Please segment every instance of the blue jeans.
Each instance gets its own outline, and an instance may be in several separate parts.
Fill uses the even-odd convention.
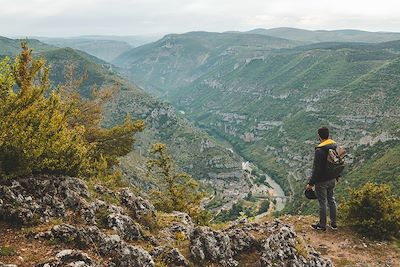
[[[326,181],[319,183],[315,184],[315,190],[319,204],[319,225],[323,227],[326,227],[327,219],[326,220],[327,214],[327,205],[328,203],[331,226],[332,225],[336,225],[336,205],[335,200],[333,195],[334,193],[335,182],[336,183],[335,179],[331,179],[333,180]]]

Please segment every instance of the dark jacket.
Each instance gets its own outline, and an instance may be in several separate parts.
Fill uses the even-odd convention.
[[[329,139],[327,139],[316,147],[315,149],[315,153],[312,174],[309,183],[312,186],[319,183],[330,180],[330,179],[326,173],[327,158],[329,149],[336,149],[336,144],[333,140]]]

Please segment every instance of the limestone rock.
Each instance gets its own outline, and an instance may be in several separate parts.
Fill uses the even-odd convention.
[[[19,267],[17,265],[11,264],[5,264],[1,262],[0,263],[0,267]]]
[[[190,264],[188,260],[183,256],[177,248],[158,246],[153,249],[150,253],[150,254],[154,259],[158,259],[165,263],[169,266],[174,267],[185,267],[190,266]]]
[[[257,241],[249,232],[239,228],[235,229],[233,229],[227,232],[228,235],[231,241],[231,247],[235,254],[245,251],[253,250],[257,249],[259,245]]]
[[[187,260],[180,252],[176,247],[165,254],[164,258],[163,256],[164,262],[166,262],[169,266],[178,267],[187,267],[189,266],[189,262]]]
[[[331,267],[333,266],[330,260],[326,260],[313,250],[303,247],[301,252],[298,248],[302,246],[295,232],[291,228],[290,226],[283,224],[280,220],[275,220],[269,227],[270,236],[262,243],[263,253],[259,261],[260,266],[283,266],[314,267]],[[307,253],[307,255],[303,254]]]
[[[82,252],[78,250],[63,250],[58,253],[55,258],[48,261],[44,263],[36,265],[36,267],[93,267],[97,266],[99,267],[101,265],[96,264],[87,254]]]
[[[87,185],[82,180],[66,176],[53,176],[43,175],[41,176],[34,176],[18,180],[6,181],[0,185],[0,194],[1,198],[0,205],[0,219],[14,223],[23,224],[28,225],[47,221],[50,217],[64,217],[67,208],[74,210],[79,212],[88,195]]]
[[[215,231],[208,227],[196,227],[191,235],[190,240],[190,251],[191,255],[196,262],[208,262],[206,261],[217,262],[224,266],[238,266],[238,262],[233,259],[233,252],[231,248],[231,241],[228,235],[217,231]]]
[[[128,245],[129,246],[125,246],[122,250],[122,253],[115,258],[115,262],[118,267],[129,267],[134,266],[147,267],[151,267],[155,266],[154,262],[152,258],[148,252],[141,248],[136,246]]]
[[[124,189],[120,191],[121,204],[127,207],[132,214],[133,219],[142,219],[143,217],[154,218],[155,218],[155,209],[153,205],[148,201],[140,197],[136,197],[132,192],[127,189]]]
[[[109,227],[114,229],[121,237],[127,240],[138,240],[141,236],[140,228],[136,224],[129,216],[123,215],[118,213],[114,213],[107,216],[107,220],[108,224]]]

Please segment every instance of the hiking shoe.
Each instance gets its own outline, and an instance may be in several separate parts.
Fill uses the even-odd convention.
[[[322,231],[326,231],[326,228],[321,226],[318,224],[312,224],[311,227],[312,228],[315,230]]]
[[[335,225],[331,224],[329,224],[329,226],[331,229],[335,231],[339,229],[338,228],[336,224]]]

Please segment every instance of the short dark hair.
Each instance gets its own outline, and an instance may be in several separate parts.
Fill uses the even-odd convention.
[[[319,135],[321,139],[328,139],[329,137],[329,129],[326,127],[322,127],[318,129],[318,135]]]

